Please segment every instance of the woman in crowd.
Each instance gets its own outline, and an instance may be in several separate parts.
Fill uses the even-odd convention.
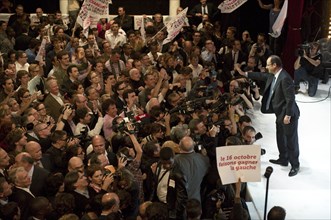
[[[110,191],[111,189],[111,185],[114,181],[114,174],[98,165],[93,164],[87,168],[86,171],[87,176],[89,181],[89,184],[88,188],[89,194],[92,199],[96,196],[100,194],[104,194]]]

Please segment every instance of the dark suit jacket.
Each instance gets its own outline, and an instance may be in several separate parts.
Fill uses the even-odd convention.
[[[27,135],[25,135],[27,139],[27,142],[34,141],[39,143],[39,140],[27,133],[25,134]]]
[[[206,5],[208,12],[209,17],[212,21],[213,19],[216,14],[218,9],[211,3],[207,3]],[[199,4],[195,5],[189,13],[191,15],[195,17],[195,14],[198,13],[202,13],[202,6],[199,2]],[[200,21],[201,23],[201,18]]]
[[[51,159],[49,155],[47,154],[43,154],[41,160],[40,160],[44,169],[50,172],[51,172],[53,168],[51,163]]]
[[[273,74],[256,72],[248,73],[248,77],[254,79],[267,81],[263,95],[261,110],[264,113],[275,113],[276,117],[277,117],[277,121],[282,121],[285,115],[288,115],[295,119],[298,119],[300,115],[299,109],[295,101],[294,85],[291,76],[283,69],[280,73],[277,79],[271,101],[270,105],[269,110],[266,109],[266,105],[274,75]]]
[[[27,219],[29,215],[29,205],[32,201],[34,198],[32,195],[25,191],[21,189],[14,187],[13,186],[13,191],[12,195],[9,196],[9,201],[17,202],[21,212],[21,219]]]
[[[210,165],[208,157],[202,155],[198,153],[192,152],[194,153],[180,154],[176,155],[174,161],[174,166],[170,173],[169,178],[168,189],[167,200],[168,206],[172,212],[176,212],[176,219],[185,219],[184,216],[186,204],[188,199],[196,199],[199,201],[201,201],[200,189],[201,183],[208,170]],[[173,198],[171,194],[177,195]]]
[[[232,78],[231,70],[232,72],[234,69],[234,61],[232,51],[230,51],[230,52],[226,54],[222,57],[223,65],[223,70],[222,77],[219,79],[222,81],[226,83],[226,84],[229,83]],[[239,51],[238,56],[237,63],[247,62],[247,60],[246,56],[243,52]]]
[[[8,178],[9,179],[7,170],[2,171],[5,173],[3,175],[0,171],[0,177],[4,177],[8,182]]]
[[[55,121],[57,121],[61,113],[60,111],[61,107],[60,103],[58,103],[54,97],[49,94],[45,97],[44,104],[46,108],[49,115],[52,116]]]
[[[130,30],[133,30],[134,26],[133,28],[133,18],[131,16],[127,15],[125,15],[124,18],[122,18],[119,16],[115,17],[114,19],[118,24],[119,22],[120,27],[126,32]]]
[[[46,180],[49,174],[49,170],[48,172],[46,169],[38,167],[39,166],[34,166],[34,170],[32,176],[32,181],[30,187],[30,191],[36,196],[46,196]]]
[[[211,18],[211,20],[217,11],[217,7],[216,9],[213,3],[207,3],[207,7],[209,18]],[[195,14],[200,13],[202,13],[202,8],[201,4],[198,4],[194,6],[190,12],[191,15],[195,16]]]
[[[69,193],[72,194],[74,196],[75,200],[75,204],[74,213],[81,218],[85,212],[91,200],[82,195],[74,191],[73,191]]]
[[[61,172],[63,174],[66,172],[67,168],[67,164],[64,159],[64,156],[65,152],[52,146],[46,151],[46,155],[47,153],[51,159],[51,166],[52,168],[51,172],[53,173],[57,172]]]

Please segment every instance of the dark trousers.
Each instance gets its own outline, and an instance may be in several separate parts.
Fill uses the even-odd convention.
[[[298,167],[300,166],[299,159],[299,153],[298,132],[298,119],[293,119],[291,118],[290,124],[286,125],[283,122],[283,117],[280,121],[277,117],[276,126],[276,132],[277,144],[279,152],[279,156],[280,160],[285,161],[289,161],[293,168],[294,167]]]
[[[296,87],[299,87],[300,81],[307,81],[308,83],[308,95],[311,97],[315,96],[315,95],[317,91],[319,79],[313,76],[308,74],[306,70],[302,67],[301,67],[296,70],[295,69],[294,76],[294,83]]]

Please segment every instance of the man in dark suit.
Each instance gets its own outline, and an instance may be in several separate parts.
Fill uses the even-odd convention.
[[[243,65],[247,63],[247,56],[241,50],[241,44],[239,40],[235,40],[231,41],[231,47],[228,48],[232,48],[229,52],[224,55],[223,60],[224,61],[223,66],[226,77],[231,77],[226,80],[230,80],[235,72],[234,69],[234,64],[239,63],[237,64]]]
[[[87,178],[84,175],[84,174],[76,170],[67,173],[64,180],[64,184],[65,192],[69,193],[73,195],[75,199],[75,207],[73,212],[78,216],[81,217],[85,213],[86,209],[89,205],[90,201],[89,193],[87,188],[88,184]]]
[[[18,167],[22,167],[24,168],[26,172],[28,172],[31,182],[30,186],[29,188],[32,194],[36,196],[45,196],[46,194],[45,185],[46,187],[46,180],[49,174],[49,172],[43,168],[42,168],[38,166],[34,165],[34,160],[29,153],[24,152],[20,152],[15,158],[15,165]]]
[[[214,17],[217,11],[217,8],[211,3],[207,3],[207,0],[200,0],[200,4],[198,4],[195,6],[193,8],[190,12],[189,14],[193,16],[193,24],[197,25],[201,23],[202,21],[202,17],[204,14],[208,14],[210,19],[213,20]]]
[[[289,161],[292,167],[289,173],[289,177],[294,176],[299,172],[300,167],[299,158],[298,127],[298,121],[300,114],[299,109],[295,101],[295,91],[293,81],[289,74],[283,69],[281,60],[278,56],[272,55],[267,60],[267,68],[270,74],[254,72],[248,73],[248,77],[254,79],[262,80],[266,81],[266,85],[262,101],[261,111],[264,113],[275,113],[276,117],[276,130],[277,144],[279,152],[279,158],[276,160],[271,159],[270,162],[276,164],[283,166],[288,166]]]
[[[178,199],[174,202],[171,195],[167,195],[167,202],[169,207],[171,207],[170,217],[174,217],[177,219],[184,219],[187,200],[192,199],[196,199],[201,202],[200,188],[202,181],[208,170],[210,166],[209,159],[208,157],[194,151],[194,142],[192,138],[187,136],[182,138],[179,144],[180,150],[181,153],[175,156],[174,161],[174,165],[173,169],[170,174],[170,179],[168,185],[168,193],[175,191],[175,197]],[[198,167],[200,169],[193,169]],[[175,176],[175,179],[171,179]]]
[[[27,153],[29,153],[34,161],[34,165],[45,169],[50,172],[52,169],[51,165],[51,161],[48,154],[42,154],[42,152],[41,145],[37,142],[33,141],[29,141],[25,146],[25,149]]]
[[[51,134],[50,138],[51,142],[51,146],[46,152],[49,156],[51,164],[52,169],[51,171],[52,173],[61,172],[62,174],[66,173],[66,165],[67,165],[64,158],[65,154],[65,149],[67,138],[67,134],[65,131],[61,130],[56,130]]]
[[[127,15],[124,7],[122,6],[118,8],[118,16],[113,19],[120,25],[120,27],[126,32],[130,31],[128,30],[133,30],[133,18],[131,16]]]
[[[109,164],[117,167],[117,159],[116,154],[109,149],[106,149],[106,145],[104,137],[100,135],[95,135],[92,139],[92,143],[93,151],[87,155],[87,159],[89,159],[95,154],[100,155],[102,154],[106,156]],[[87,150],[89,150],[88,148]]]
[[[75,91],[74,86],[75,82],[78,82],[79,71],[77,65],[71,64],[67,69],[68,79],[65,80],[61,86],[61,90],[62,94],[68,94],[71,96],[73,95]]]
[[[9,196],[9,201],[16,202],[18,205],[20,209],[21,213],[21,219],[27,219],[29,215],[29,205],[35,197],[31,191],[30,192],[31,179],[28,175],[28,172],[22,167],[18,167],[10,170],[9,176],[13,183],[14,184],[13,191],[12,195]]]

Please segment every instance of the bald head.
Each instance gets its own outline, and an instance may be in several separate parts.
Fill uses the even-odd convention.
[[[99,135],[95,135],[92,139],[92,141],[93,151],[97,154],[104,154],[105,152],[105,140],[103,136]]]
[[[101,202],[103,207],[103,211],[107,211],[108,213],[117,212],[119,209],[120,201],[118,195],[115,193],[107,193],[103,195],[102,198]]]
[[[182,153],[190,153],[194,151],[194,142],[192,138],[188,136],[186,136],[182,138],[179,144],[180,149]]]
[[[68,163],[68,169],[69,173],[71,171],[78,171],[83,173],[84,171],[84,165],[82,159],[78,157],[75,156],[71,158]]]
[[[18,154],[17,154],[15,158],[15,167],[24,167],[24,169],[28,172],[30,170],[34,163],[34,161],[30,154],[26,152],[22,152]]]
[[[29,141],[25,146],[25,151],[30,154],[34,161],[38,161],[42,158],[42,154],[41,147],[39,143],[35,141]]]
[[[143,218],[143,219],[146,218],[146,210],[148,206],[152,204],[152,203],[151,201],[147,201],[143,203],[139,206],[139,216]]]

